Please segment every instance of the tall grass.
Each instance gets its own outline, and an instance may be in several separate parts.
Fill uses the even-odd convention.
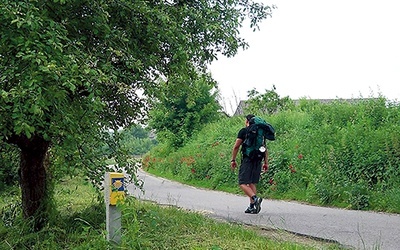
[[[373,210],[400,213],[400,207],[400,143],[400,108],[398,104],[388,103],[383,97],[351,103],[339,101],[327,104],[304,100],[294,109],[280,112],[270,116],[262,116],[276,128],[276,141],[268,143],[270,167],[259,185],[259,191],[268,198],[298,200],[320,205],[328,205],[356,209]],[[163,145],[159,145],[143,158],[143,166],[147,171],[183,182],[208,188],[228,191],[236,193],[240,191],[237,186],[237,173],[230,170],[231,151],[238,131],[244,124],[244,117],[224,118],[207,126],[193,137],[185,146],[174,151],[167,150]]]
[[[48,224],[44,229],[38,232],[32,232],[20,218],[20,208],[17,201],[18,193],[17,189],[12,195],[3,194],[0,204],[2,219],[0,226],[0,249],[30,249],[53,250],[80,249],[84,250],[91,249],[125,249],[129,250],[158,249],[246,249],[340,249],[337,245],[310,240],[303,240],[299,243],[292,243],[293,235],[283,233],[284,237],[274,238],[262,236],[257,230],[230,223],[219,222],[201,214],[182,210],[174,207],[163,207],[152,203],[139,201],[133,197],[129,197],[124,204],[119,205],[122,215],[122,239],[120,245],[113,245],[106,240],[105,223],[105,205],[98,200],[98,193],[88,184],[84,182],[82,178],[73,179],[65,179],[56,185],[56,194],[55,201],[58,213]]]

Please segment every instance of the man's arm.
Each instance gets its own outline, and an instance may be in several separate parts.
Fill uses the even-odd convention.
[[[264,144],[266,149],[264,157],[264,163],[262,168],[265,173],[267,171],[269,166],[268,161],[268,150],[267,146],[265,142],[265,138],[264,140]]]
[[[243,141],[242,139],[238,138],[237,138],[234,145],[232,150],[231,167],[233,169],[235,169],[237,165],[236,162],[236,158],[239,151],[239,149]]]

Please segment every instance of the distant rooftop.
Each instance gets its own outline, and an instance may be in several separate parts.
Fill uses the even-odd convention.
[[[340,98],[336,99],[303,99],[305,100],[314,101],[318,101],[322,103],[328,103],[336,101],[342,101],[352,103],[358,102],[364,100],[371,99],[369,98],[357,98],[343,99]],[[244,115],[244,109],[246,106],[246,100],[241,100],[238,105],[233,115],[233,116],[237,116]],[[300,101],[300,100],[304,100],[302,99],[297,99],[293,101],[296,106]]]

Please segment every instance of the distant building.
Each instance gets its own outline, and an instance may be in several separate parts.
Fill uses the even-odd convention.
[[[340,101],[352,103],[356,103],[365,100],[374,99],[376,98],[356,98],[344,99],[338,98],[340,99],[303,99],[305,100],[314,101],[318,101],[321,103],[325,104],[330,103],[336,101]],[[244,115],[244,110],[246,106],[246,100],[241,100],[238,105],[233,115],[233,116],[237,116]],[[299,104],[300,100],[304,100],[302,99],[293,100],[294,104],[297,105]]]
[[[244,115],[244,110],[246,102],[245,100],[241,100],[238,105],[233,115],[234,116]]]

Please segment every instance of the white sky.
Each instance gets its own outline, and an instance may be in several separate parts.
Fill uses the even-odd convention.
[[[337,98],[350,98],[378,96],[379,93],[391,100],[399,100],[400,93],[400,1],[396,0],[282,0],[259,0],[269,5],[274,4],[278,7],[273,12],[272,18],[268,18],[262,22],[260,30],[253,33],[251,29],[243,26],[242,35],[250,45],[249,50],[241,51],[233,58],[227,58],[222,56],[209,67],[214,79],[218,81],[221,94],[227,112],[232,114],[236,107],[237,102],[247,98],[247,91],[255,88],[261,93],[271,89],[274,84],[277,92],[281,97],[288,96],[293,99],[305,97],[314,99]]]

